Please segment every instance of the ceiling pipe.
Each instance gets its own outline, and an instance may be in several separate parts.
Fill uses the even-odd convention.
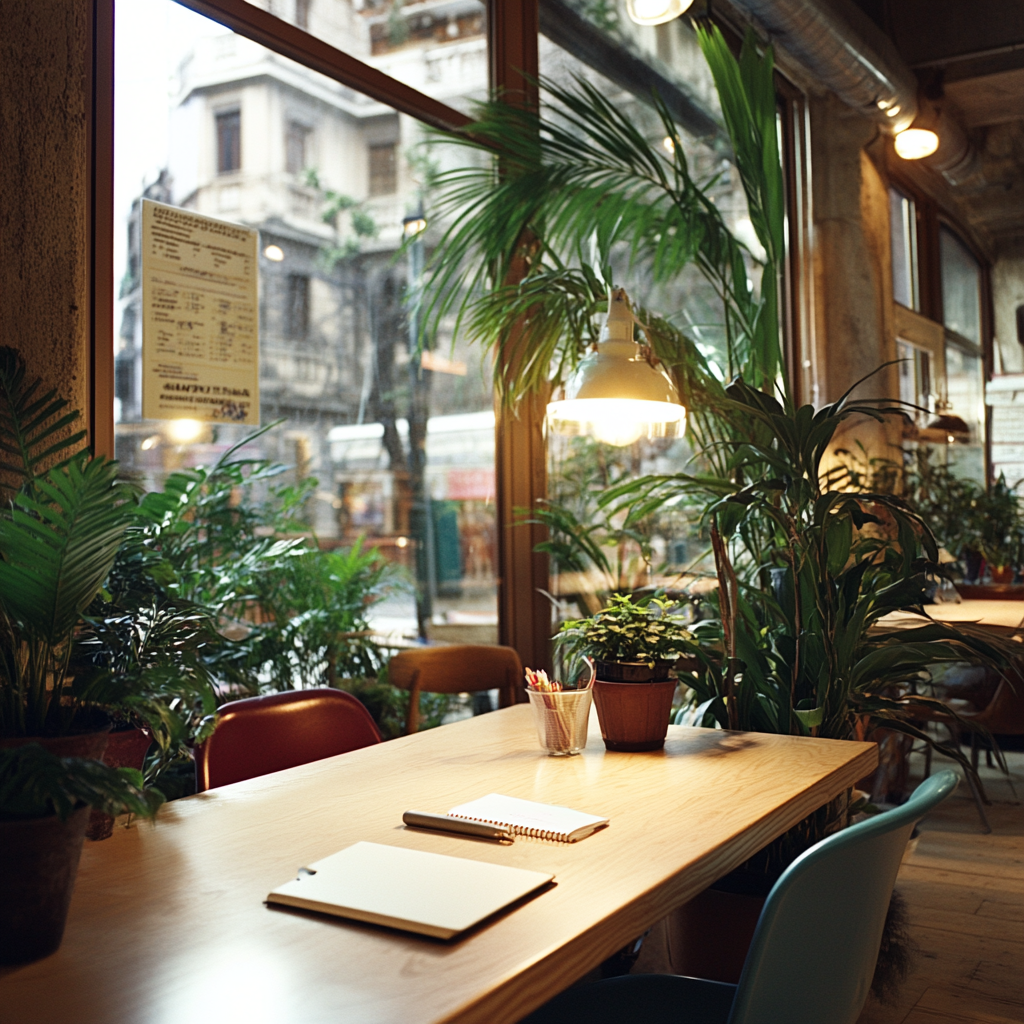
[[[889,134],[894,134],[910,126],[917,112],[917,78],[899,56],[890,40],[848,0],[835,0],[826,4],[818,0],[731,0],[734,6],[751,15],[781,47],[843,101],[879,124]]]

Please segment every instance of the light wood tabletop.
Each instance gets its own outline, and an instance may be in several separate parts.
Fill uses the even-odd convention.
[[[154,822],[116,828],[112,839],[85,845],[63,946],[54,956],[0,976],[0,1021],[7,1024],[178,1024],[182,1020],[284,1024],[515,1022],[875,767],[875,744],[672,727],[663,753],[606,753],[594,718],[590,742],[581,756],[553,759],[539,750],[528,705],[518,706],[174,802]],[[362,839],[555,873],[557,885],[453,942],[425,939],[383,928],[264,905],[269,890],[293,877],[297,869]],[[611,826],[574,845],[520,837],[511,845],[404,829],[400,815],[409,808],[439,812],[493,791],[610,816]]]
[[[1024,630],[1024,602],[1002,600],[964,599],[959,603],[946,603],[927,605],[925,609],[929,616],[938,621],[952,623],[975,623],[1001,633],[1012,633]],[[920,625],[922,621],[921,617],[911,613],[895,612],[878,619],[879,626],[891,626],[903,624]]]

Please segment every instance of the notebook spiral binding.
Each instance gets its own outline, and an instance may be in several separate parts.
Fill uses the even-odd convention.
[[[451,816],[467,820],[509,829],[516,835],[562,842],[574,842],[567,833],[521,826],[504,821],[471,817],[467,815],[454,814]]]

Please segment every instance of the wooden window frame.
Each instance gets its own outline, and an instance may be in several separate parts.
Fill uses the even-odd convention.
[[[499,539],[498,608],[500,642],[514,646],[526,664],[550,668],[550,608],[542,592],[547,589],[547,558],[532,550],[539,538],[536,527],[512,527],[516,505],[531,507],[546,492],[546,463],[542,431],[544,404],[537,398],[518,417],[498,409],[496,428],[496,514]],[[114,457],[114,392],[113,222],[114,20],[113,0],[94,0],[91,150],[91,232],[90,436],[95,452]],[[455,132],[470,124],[471,118],[341,51],[296,26],[244,0],[174,0],[179,4],[220,24],[238,34],[433,127]],[[488,46],[491,90],[513,101],[537,104],[533,85],[538,69],[538,0],[488,0]]]

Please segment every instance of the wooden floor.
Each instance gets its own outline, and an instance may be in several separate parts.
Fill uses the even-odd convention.
[[[870,1000],[858,1024],[948,1024],[1024,1022],[1024,804],[1024,753],[1007,754],[1013,788],[1001,774],[984,768],[982,774],[993,805],[986,809],[994,832],[984,835],[969,791],[965,784],[924,823],[916,848],[906,857],[896,886],[907,900],[913,938],[918,947],[914,968],[893,1007]],[[944,767],[943,759],[936,758],[936,767]]]

